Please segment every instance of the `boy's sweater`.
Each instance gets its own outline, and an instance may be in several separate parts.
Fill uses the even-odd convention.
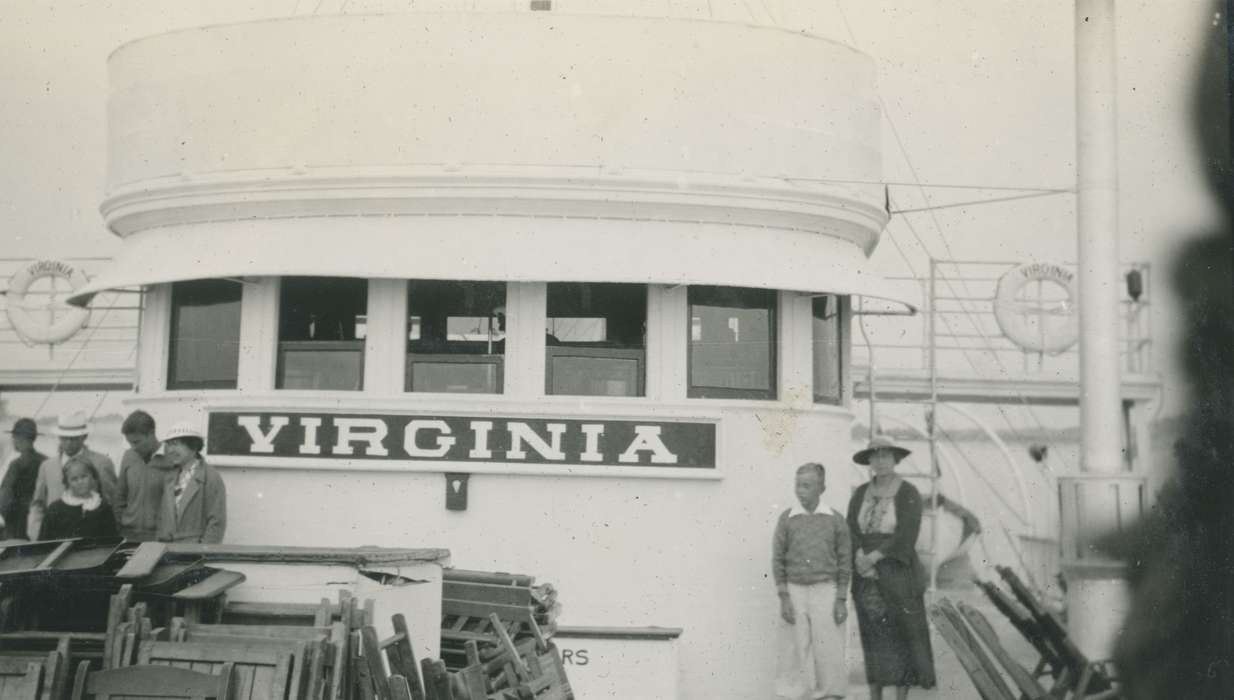
[[[784,512],[780,517],[775,530],[773,542],[773,578],[780,593],[786,593],[788,583],[807,585],[827,581],[836,582],[837,598],[846,598],[852,570],[851,538],[846,518],[820,502],[815,512],[809,513],[799,504]]]

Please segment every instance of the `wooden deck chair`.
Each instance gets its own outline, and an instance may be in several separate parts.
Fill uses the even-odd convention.
[[[991,602],[1017,630],[1025,640],[1029,642],[1039,654],[1040,658],[1032,672],[1033,677],[1039,679],[1048,674],[1056,681],[1068,668],[1058,656],[1054,647],[1046,638],[1039,625],[1030,613],[993,583],[974,578],[975,582]]]
[[[10,698],[24,700],[38,700],[44,696],[44,663],[22,659],[0,659],[0,697],[6,700]]]
[[[226,624],[290,625],[328,627],[332,622],[340,617],[340,606],[332,603],[327,599],[323,599],[318,603],[283,603],[236,601],[227,601],[222,610],[219,622]]]
[[[952,602],[946,598],[941,598],[937,605],[950,622],[955,630],[962,635],[970,653],[981,666],[987,676],[997,688],[998,692],[1010,697],[1014,697],[1013,692],[1003,676],[1002,670],[986,650],[970,629],[963,616]]]
[[[435,659],[422,659],[421,664],[421,674],[424,682],[426,700],[456,700],[453,695],[448,671],[442,661]]]
[[[366,660],[362,654],[363,644],[360,631],[354,631],[350,633],[349,646],[349,655],[347,669],[348,680],[347,687],[347,700],[375,700],[376,696],[372,678]]]
[[[46,632],[31,632],[29,633],[9,633],[1,635],[4,646],[0,653],[0,658],[7,662],[35,663],[43,667],[43,690],[40,696],[43,700],[60,700],[69,686],[71,669],[71,658],[74,648],[72,635]],[[89,654],[91,658],[101,660],[101,654]],[[54,648],[48,651],[44,651],[49,644],[55,644]],[[98,638],[102,635],[90,635]],[[0,692],[0,698],[6,697]]]
[[[1074,689],[1082,698],[1084,693],[1096,694],[1112,690],[1115,686],[1112,676],[1106,669],[1104,662],[1090,660],[1074,643],[1057,617],[1044,607],[1013,570],[1000,566],[995,569],[1008,585],[1016,598],[1038,624],[1044,637],[1062,663],[1069,671],[1070,679],[1074,681]]]
[[[970,637],[956,625],[939,604],[929,606],[929,616],[935,627],[953,651],[976,688],[983,700],[1016,700],[1004,683],[991,677],[972,649]]]
[[[82,662],[77,668],[71,700],[114,700],[136,700],[144,698],[152,700],[227,700],[232,697],[232,684],[233,668],[231,664],[222,664],[217,674],[164,666],[136,666],[98,671],[90,671],[88,662]]]
[[[131,584],[125,584],[120,588],[119,592],[110,597],[105,640],[103,654],[103,669],[109,669],[115,667],[122,655],[122,648],[124,641],[123,633],[120,627],[124,623],[130,607],[129,602],[131,598],[133,588]]]
[[[1019,689],[1022,698],[1029,700],[1048,700],[1059,697],[1046,689],[1022,666],[1007,652],[997,634],[984,615],[978,610],[960,601],[957,606],[968,625],[997,661]]]
[[[370,675],[374,680],[377,695],[385,700],[389,697],[389,677],[395,675],[402,676],[408,688],[413,700],[424,700],[425,696],[412,645],[412,638],[403,614],[395,614],[392,618],[394,635],[384,640],[379,640],[374,627],[367,625],[361,629],[361,642],[363,646],[363,654],[369,667]]]
[[[204,672],[213,672],[230,663],[235,669],[234,700],[278,700],[302,698],[302,667],[307,653],[302,642],[285,642],[283,648],[273,648],[269,645],[220,645],[185,642],[147,642],[140,647],[139,660],[140,665],[170,666]]]

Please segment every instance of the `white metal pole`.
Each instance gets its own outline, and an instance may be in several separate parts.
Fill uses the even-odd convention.
[[[938,392],[937,343],[937,295],[936,288],[937,262],[931,257],[930,262],[929,289],[929,349],[930,401],[929,440],[932,526],[931,533],[930,592],[936,592],[938,571],[941,558],[939,533],[941,517],[939,510],[940,471],[937,447]]]
[[[1119,526],[1123,513],[1120,507],[1122,456],[1122,422],[1119,347],[1119,295],[1118,212],[1115,7],[1114,0],[1075,0],[1077,172],[1077,227],[1079,262],[1081,468],[1086,474],[1060,480],[1060,502],[1063,506],[1063,567],[1068,583],[1068,628],[1075,643],[1091,658],[1108,659],[1127,607],[1125,576],[1120,564],[1103,556],[1093,545],[1099,536]]]
[[[1081,388],[1082,469],[1087,472],[1116,473],[1122,469],[1121,449],[1119,351],[1119,274],[1117,185],[1116,54],[1113,0],[1076,0],[1076,72],[1079,289]]]

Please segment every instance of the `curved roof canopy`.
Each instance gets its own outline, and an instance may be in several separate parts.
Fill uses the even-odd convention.
[[[872,272],[861,248],[840,239],[820,234],[710,223],[545,220],[498,217],[339,217],[238,221],[154,229],[129,236],[112,266],[75,293],[69,302],[84,305],[99,291],[195,279],[290,275],[495,281],[593,281],[685,285],[718,285],[866,296],[891,301],[915,309],[919,300]]]

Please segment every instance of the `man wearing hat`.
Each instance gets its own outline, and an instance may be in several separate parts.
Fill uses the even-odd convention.
[[[34,443],[38,433],[35,421],[29,418],[18,419],[10,431],[14,448],[19,455],[11,461],[0,486],[0,516],[4,522],[4,539],[29,539],[27,528],[27,518],[40,467],[48,458],[34,449]]]
[[[84,445],[89,432],[88,419],[83,411],[75,411],[59,416],[55,433],[59,439],[59,455],[43,462],[39,470],[29,511],[28,530],[31,537],[38,537],[47,505],[60,499],[64,492],[63,471],[66,464],[74,459],[88,462],[94,466],[100,477],[100,492],[105,501],[111,504],[116,503],[117,483],[113,461],[105,455],[91,450]]]

